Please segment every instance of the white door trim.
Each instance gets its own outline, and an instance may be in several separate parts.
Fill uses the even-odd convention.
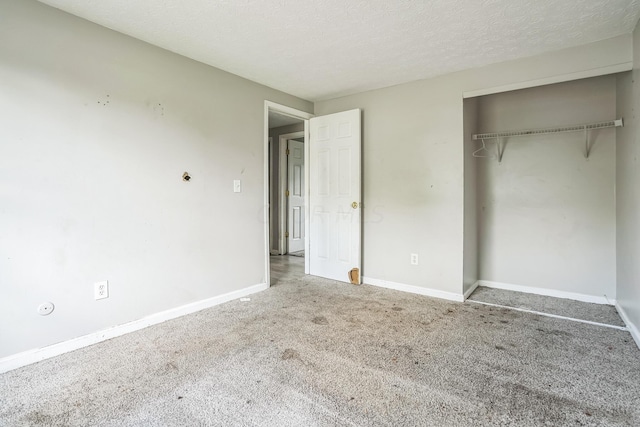
[[[305,198],[304,202],[305,216],[305,273],[306,275],[310,274],[310,259],[308,254],[310,249],[309,226],[309,214],[310,210],[309,205],[310,183],[310,172],[309,168],[310,150],[310,133],[309,118],[304,123],[304,139],[305,143],[304,156],[304,175],[305,173],[304,184],[305,188],[304,190]]]
[[[280,255],[284,254],[288,252],[287,244],[285,234],[287,227],[287,200],[286,196],[287,184],[287,167],[282,167],[288,165],[288,160],[286,154],[289,139],[304,137],[304,131],[292,132],[294,133],[283,134],[279,136],[279,174],[278,178],[279,184],[279,217],[278,222],[279,226],[278,243],[279,241],[278,250]]]
[[[297,109],[266,100],[264,101],[264,127],[263,141],[264,153],[263,151],[264,169],[263,179],[264,185],[263,213],[264,229],[265,278],[264,282],[270,287],[270,250],[269,197],[269,175],[270,171],[269,158],[269,110],[273,111],[286,115],[304,120],[304,131],[305,141],[308,141],[309,135],[308,120],[315,115]],[[305,195],[308,195],[309,188],[308,153],[309,150],[305,150]],[[305,274],[309,273],[308,257],[305,257]],[[308,197],[305,197],[305,215],[307,215],[308,210]],[[305,221],[305,235],[308,236],[308,221]],[[305,250],[308,254],[308,237],[305,241]]]
[[[273,161],[271,157],[271,153],[273,146],[273,138],[269,136],[268,141],[268,157],[269,167],[271,168]],[[274,195],[270,194],[269,201],[269,206],[268,210],[270,219],[273,215],[273,207],[274,205],[273,200],[273,196]],[[277,255],[277,251],[273,250],[270,246],[270,255]],[[274,238],[272,234],[274,230],[270,230],[269,238],[272,242]],[[271,178],[269,175],[269,181]]]

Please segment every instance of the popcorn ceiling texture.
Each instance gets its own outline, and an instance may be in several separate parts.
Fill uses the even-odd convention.
[[[640,0],[487,0],[471,2],[467,0],[368,0],[278,1],[246,0],[42,0],[42,2],[128,35],[282,91],[313,101],[326,99],[406,82],[607,39],[631,32],[640,16]]]

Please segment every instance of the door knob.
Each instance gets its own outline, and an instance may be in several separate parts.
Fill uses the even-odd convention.
[[[357,209],[358,207],[358,202],[353,202],[351,205],[353,209]]]

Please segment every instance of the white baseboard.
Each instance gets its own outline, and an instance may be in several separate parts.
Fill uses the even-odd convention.
[[[480,287],[480,281],[476,281],[464,294],[463,297],[465,301],[467,300],[472,293],[476,290],[479,285]]]
[[[597,296],[549,289],[504,283],[482,280],[478,281],[479,286],[494,288],[519,292],[535,294],[560,298],[570,299],[584,302],[608,305],[615,305],[615,300],[607,298],[606,295]]]
[[[115,326],[59,343],[44,347],[19,353],[0,359],[0,373],[2,373],[88,346],[157,324],[205,309],[258,292],[268,289],[269,285],[262,283],[214,297],[181,306],[147,316],[141,319]]]
[[[633,324],[630,319],[626,312],[620,305],[616,303],[615,307],[617,311],[627,327],[628,330],[631,334],[638,348],[640,348],[640,331],[637,325]]]
[[[449,300],[460,302],[464,301],[464,295],[429,288],[425,288],[413,285],[409,285],[385,280],[363,277],[363,283],[379,287],[395,290],[416,294]]]

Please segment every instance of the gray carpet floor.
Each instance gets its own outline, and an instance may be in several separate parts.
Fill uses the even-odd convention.
[[[640,353],[628,332],[471,303],[456,303],[363,285],[355,286],[301,275],[302,258],[274,257],[272,288],[252,296],[249,302],[234,301],[10,372],[0,376],[0,424],[4,426],[206,426],[442,426],[503,425],[538,426],[550,425],[640,426]]]
[[[505,306],[530,310],[583,320],[617,326],[625,326],[624,323],[613,306],[599,304],[587,303],[571,300],[511,291],[496,289],[485,287],[478,287],[468,299],[472,301],[485,302]]]

